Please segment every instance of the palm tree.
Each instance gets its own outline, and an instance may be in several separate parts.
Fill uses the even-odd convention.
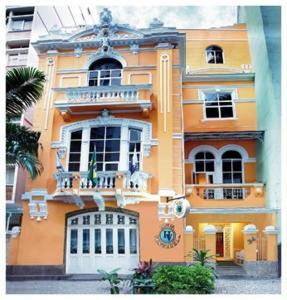
[[[40,132],[35,132],[21,125],[12,122],[14,118],[19,118],[25,111],[28,108],[38,101],[42,94],[45,78],[44,73],[33,67],[27,67],[8,70],[6,76],[6,165],[17,165],[27,170],[31,177],[33,179],[41,173],[43,169],[42,163],[38,160],[38,155]]]

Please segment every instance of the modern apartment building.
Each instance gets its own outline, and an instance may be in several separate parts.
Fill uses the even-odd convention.
[[[51,32],[33,44],[39,56],[39,67],[47,76],[43,97],[36,106],[33,128],[41,133],[42,150],[39,156],[44,165],[44,173],[32,182],[27,182],[23,200],[23,217],[21,231],[10,243],[8,274],[50,274],[59,275],[97,273],[98,269],[110,270],[119,267],[121,273],[128,275],[140,260],[150,260],[162,263],[189,263],[193,261],[192,248],[206,250],[215,257],[214,262],[233,261],[244,268],[248,276],[276,276],[277,252],[276,209],[266,206],[265,182],[258,181],[256,144],[264,142],[264,131],[258,130],[254,78],[246,25],[242,24],[222,28],[178,30],[172,27],[165,27],[161,21],[153,19],[148,28],[137,29],[114,23],[110,11],[105,9],[101,12],[99,24],[77,28],[69,33],[61,29]]]
[[[28,7],[10,6],[6,8],[6,71],[13,68],[24,67],[28,65],[37,65],[37,61],[33,61],[33,56],[31,53],[32,47],[30,43],[35,10],[34,7]],[[26,172],[14,165],[6,165],[6,233],[10,236],[13,227],[18,227],[21,225],[22,209],[22,205],[21,196],[25,190]],[[32,127],[32,109],[28,109],[22,117],[13,121],[27,127]]]

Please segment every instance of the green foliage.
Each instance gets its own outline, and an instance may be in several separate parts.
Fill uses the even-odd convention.
[[[196,264],[192,266],[161,266],[156,269],[152,277],[155,284],[156,293],[161,294],[209,294],[213,292],[214,288],[214,276],[211,270],[199,264]]]
[[[120,267],[109,272],[107,272],[103,270],[97,270],[99,273],[103,275],[102,281],[103,280],[108,280],[110,285],[110,293],[113,294],[119,294],[119,289],[118,284],[120,283],[120,279],[118,277],[118,273],[117,273],[120,269]]]
[[[154,286],[152,278],[152,275],[153,267],[151,258],[149,262],[145,261],[139,262],[138,266],[139,267],[134,269],[134,273],[132,276],[132,284],[134,288],[134,293],[141,293],[139,294],[146,293],[150,293],[153,289]]]
[[[208,254],[209,250],[203,251],[205,250],[200,250],[198,251],[197,249],[193,249],[194,255],[195,253],[194,258],[194,260],[200,263],[202,265],[200,266],[204,266],[209,262],[207,261],[211,261],[209,260],[215,257],[212,255],[208,256]]]
[[[43,169],[42,165],[38,158],[38,154],[40,133],[32,131],[23,126],[11,122],[15,118],[19,118],[24,111],[38,101],[42,93],[45,76],[43,72],[31,67],[20,68],[9,70],[6,75],[6,163],[12,165],[17,165],[27,170],[31,177],[33,179],[41,173]]]
[[[35,68],[31,67],[16,68],[7,71],[6,76],[6,113],[8,118],[18,117],[28,108],[38,101],[41,96],[43,90],[43,86],[45,79],[44,73]]]

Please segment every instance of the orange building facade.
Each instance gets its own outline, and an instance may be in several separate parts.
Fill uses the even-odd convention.
[[[23,199],[23,214],[21,232],[10,241],[8,267],[9,273],[26,272],[33,274],[76,274],[97,273],[98,269],[110,270],[119,267],[122,274],[129,274],[139,261],[151,259],[161,263],[193,263],[192,248],[209,251],[216,261],[232,261],[244,267],[249,274],[254,274],[263,269],[276,272],[277,252],[275,212],[265,207],[264,183],[256,181],[256,143],[264,143],[264,133],[256,129],[256,107],[253,70],[249,52],[246,25],[242,24],[221,28],[179,30],[165,26],[155,18],[147,29],[133,29],[127,26],[113,23],[110,11],[105,9],[101,14],[100,24],[78,28],[73,33],[58,29],[33,44],[39,55],[39,68],[46,73],[46,81],[43,96],[37,105],[34,117],[34,129],[41,132],[40,158],[44,166],[44,172],[36,180],[27,182]],[[88,176],[94,152],[96,157],[95,185]]]

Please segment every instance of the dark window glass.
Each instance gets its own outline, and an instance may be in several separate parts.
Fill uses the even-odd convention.
[[[125,230],[123,229],[118,229],[118,254],[124,254],[125,252]]]
[[[106,171],[116,171],[118,168],[118,164],[106,164]]]
[[[71,133],[71,140],[81,140],[82,138],[82,130],[78,131],[76,131]]]
[[[121,128],[119,127],[107,127],[107,131],[106,138],[109,139],[113,139],[120,138],[121,134]]]
[[[232,118],[233,116],[233,108],[231,107],[221,107],[221,118]]]
[[[106,214],[106,224],[113,224],[113,214]]]
[[[83,252],[81,253],[86,254],[90,252],[90,230],[88,229],[83,229],[83,243],[82,248],[83,246]]]
[[[219,109],[217,108],[206,108],[206,117],[209,118],[219,118]]]
[[[202,161],[197,161],[196,164],[196,172],[204,172],[204,162]]]
[[[70,245],[70,252],[71,254],[75,254],[77,253],[78,237],[78,233],[77,229],[73,229],[71,230]]]
[[[113,229],[106,229],[106,254],[113,254]]]
[[[217,46],[211,46],[207,48],[206,49],[207,62],[209,63],[219,64],[223,63],[223,52],[221,48]]]
[[[93,139],[104,139],[105,137],[105,127],[99,127],[95,128],[91,128],[91,133],[90,138]]]
[[[227,158],[231,159],[240,158],[241,160],[241,154],[239,152],[235,151],[226,151],[222,156],[223,159],[227,159]]]
[[[70,171],[74,172],[79,171],[80,167],[80,163],[69,163],[69,171]]]
[[[100,254],[102,253],[101,248],[101,229],[95,229],[95,254]]]
[[[136,254],[137,252],[137,233],[136,229],[130,229],[129,232],[129,242],[130,254]]]

